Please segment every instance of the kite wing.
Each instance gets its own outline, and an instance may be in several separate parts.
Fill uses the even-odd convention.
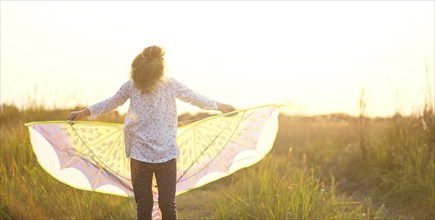
[[[47,172],[60,181],[73,187],[81,189],[129,197],[134,196],[130,177],[130,160],[125,156],[123,129],[123,124],[91,122],[75,122],[71,124],[65,121],[49,121],[26,123],[29,129],[32,146],[40,164]],[[177,139],[180,151],[177,161],[177,195],[216,180],[259,161],[269,152],[275,140],[278,124],[279,105],[266,105],[211,117],[179,128]],[[158,191],[154,188],[156,199]]]
[[[278,128],[278,122],[279,106],[269,105],[244,110],[222,115],[214,116],[180,128],[177,137],[177,143],[179,147],[180,153],[177,163],[177,194],[193,189],[221,178],[229,175],[240,169],[254,164],[263,158],[271,149],[275,139]]]
[[[78,122],[73,124],[63,121],[59,122],[35,122],[26,124],[29,129],[31,142],[39,163],[47,172],[60,181],[71,186],[79,189],[95,191],[124,196],[133,196],[133,192],[130,177],[130,165],[129,160],[125,155],[124,147],[123,124],[115,124],[91,122]]]

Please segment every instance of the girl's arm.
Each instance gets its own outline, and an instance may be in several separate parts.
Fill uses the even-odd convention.
[[[217,102],[204,96],[200,94],[195,92],[183,84],[179,82],[174,79],[172,79],[173,81],[173,85],[175,88],[177,96],[181,101],[187,102],[198,107],[202,109],[211,110],[218,110],[224,113],[234,111],[234,107],[230,105]]]
[[[105,100],[90,106],[80,111],[74,111],[69,114],[67,118],[67,120],[79,120],[83,118],[89,116],[90,120],[94,119],[99,116],[110,112],[126,102],[130,96],[129,94],[129,90],[131,83],[131,81],[127,81],[127,82],[123,84],[116,94],[109,98]]]

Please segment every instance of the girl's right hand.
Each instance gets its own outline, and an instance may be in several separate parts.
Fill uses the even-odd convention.
[[[79,120],[90,115],[90,111],[86,108],[87,109],[84,109],[80,111],[74,111],[70,113],[67,117],[67,120],[71,121],[74,120]]]
[[[217,102],[217,104],[219,111],[221,111],[223,113],[227,113],[235,110],[235,108],[231,105],[221,103]]]

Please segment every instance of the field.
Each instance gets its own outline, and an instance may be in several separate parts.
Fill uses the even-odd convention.
[[[403,219],[416,218],[435,218],[435,135],[434,112],[432,107],[426,107],[423,111],[407,117],[396,115],[390,118],[382,118],[352,117],[341,114],[306,117],[290,116],[281,113],[279,120],[280,125],[275,145],[267,157],[255,165],[241,170],[232,175],[197,189],[188,192],[177,197],[177,206],[179,219],[360,219],[399,218]],[[78,190],[63,184],[53,178],[40,167],[31,148],[25,122],[64,119],[72,109],[56,110],[48,110],[37,108],[20,111],[15,106],[3,105],[1,109],[0,184],[0,219],[135,219],[135,205],[132,199]],[[123,116],[115,112],[99,119],[100,121],[123,122]],[[204,116],[182,115],[181,121]]]

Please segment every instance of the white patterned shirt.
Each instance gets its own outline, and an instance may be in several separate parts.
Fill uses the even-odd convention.
[[[92,120],[100,115],[105,114],[115,109],[123,104],[130,98],[130,105],[124,123],[124,133],[126,152],[127,157],[145,162],[154,163],[159,163],[168,161],[177,157],[179,153],[178,147],[176,143],[178,117],[176,106],[176,98],[206,110],[218,110],[216,102],[208,98],[193,91],[173,78],[165,77],[160,80],[153,91],[143,94],[134,85],[132,80],[125,82],[114,96],[88,107],[90,114],[89,119]]]

